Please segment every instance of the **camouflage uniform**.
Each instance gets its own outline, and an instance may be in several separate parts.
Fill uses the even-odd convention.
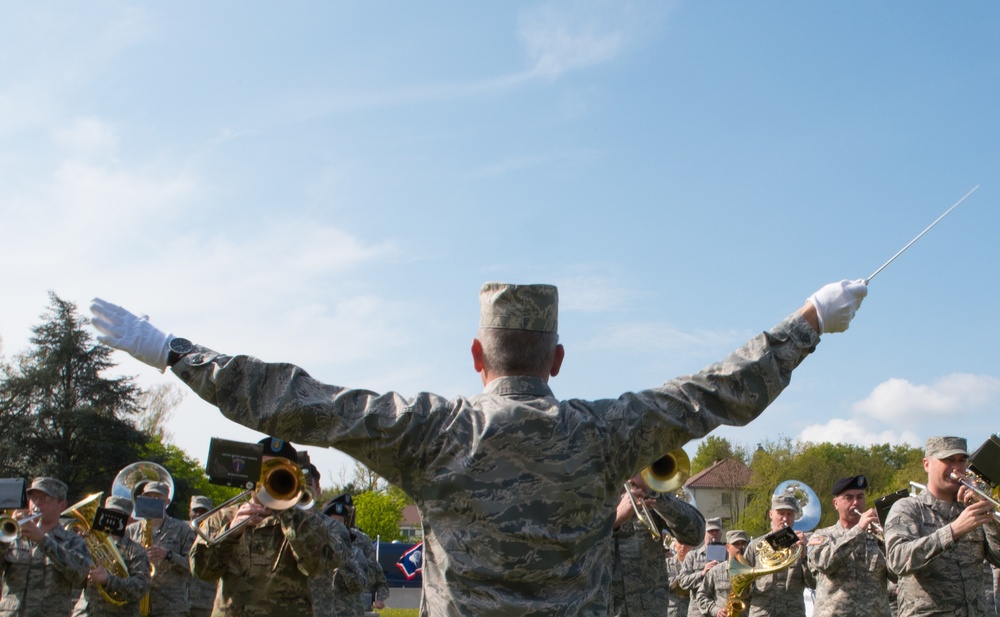
[[[356,543],[363,552],[367,562],[367,584],[360,594],[361,605],[363,609],[362,615],[371,609],[374,597],[383,601],[389,597],[389,589],[385,575],[378,561],[374,545],[370,537],[359,529],[354,528],[352,532],[358,534],[360,541]]]
[[[140,617],[140,601],[149,591],[151,583],[150,573],[151,565],[144,548],[125,536],[114,541],[129,573],[127,578],[117,577],[109,572],[109,579],[104,587],[113,598],[127,600],[126,605],[119,607],[108,603],[94,583],[89,581],[74,609],[73,617]]]
[[[3,584],[0,593],[0,617],[61,617],[70,615],[88,573],[91,560],[85,541],[77,534],[57,526],[47,532],[39,546],[19,536],[11,543],[0,543],[0,572]]]
[[[686,617],[688,610],[688,605],[690,594],[687,590],[680,587],[678,578],[681,572],[682,564],[675,553],[672,552],[666,559],[666,565],[669,583],[668,600],[668,608],[667,613],[668,617]]]
[[[346,560],[350,550],[348,532],[341,524],[311,510],[302,510],[294,507],[267,517],[255,526],[248,526],[240,536],[231,536],[210,547],[199,535],[190,554],[190,567],[195,576],[203,580],[221,580],[213,614],[217,617],[312,617],[312,595],[310,589],[310,579],[331,571]],[[233,518],[238,507],[232,506],[214,514],[201,524],[208,537],[217,537]]]
[[[192,576],[189,580],[189,585],[190,613],[191,617],[210,617],[213,609],[218,585],[218,581],[204,581]],[[193,525],[191,530],[195,531]]]
[[[806,588],[815,588],[815,580],[806,563],[805,549],[801,558],[787,569],[755,578],[751,586],[749,598],[749,617],[774,617],[805,616],[805,607],[804,592]],[[763,539],[750,543],[744,554],[747,563],[752,566],[757,566],[757,547]]]
[[[669,578],[663,555],[662,540],[652,538],[646,527],[633,516],[613,531],[612,604],[612,615],[623,617],[663,616],[669,603]],[[646,496],[658,499],[650,511],[662,513],[664,518],[653,512],[660,529],[667,528],[683,543],[692,544],[701,540],[705,533],[705,519],[696,508],[670,495],[660,495],[647,490]]]
[[[695,598],[696,593],[704,578],[703,571],[708,561],[706,555],[706,546],[704,545],[689,551],[681,566],[681,571],[677,579],[677,585],[688,593],[688,607],[686,615],[690,617],[700,617],[701,613]]]
[[[160,526],[152,531],[152,546],[157,546],[168,550],[168,556],[158,564],[154,565],[150,593],[150,617],[187,617],[190,611],[189,588],[192,579],[188,564],[188,556],[196,534],[188,523],[165,515]],[[126,533],[129,538],[141,546],[145,546],[144,530],[145,521],[137,521],[127,526]]]
[[[810,538],[808,548],[808,564],[816,579],[816,597],[814,604],[813,617],[857,616],[886,617],[890,615],[888,595],[888,572],[880,543],[870,534],[857,525],[850,529],[845,528],[839,521],[834,525],[817,531]]]
[[[350,565],[337,569],[334,578],[334,595],[335,613],[337,617],[363,617],[365,613],[371,606],[370,588],[371,584],[371,568],[366,546],[371,546],[368,536],[356,528],[350,528],[353,554]]]
[[[804,318],[795,313],[770,331],[757,336],[722,362],[691,376],[672,380],[656,388],[599,401],[556,400],[544,379],[537,377],[500,377],[489,382],[480,396],[450,400],[426,392],[413,398],[324,385],[293,364],[268,364],[247,356],[229,357],[200,347],[173,366],[172,370],[196,392],[234,422],[295,443],[334,447],[347,453],[411,496],[423,515],[424,548],[422,613],[476,615],[608,615],[614,516],[623,482],[665,453],[724,424],[744,425],[761,413],[787,385],[793,369],[814,349],[819,337]]]
[[[986,614],[984,578],[981,565],[985,559],[994,565],[1000,565],[1000,524],[991,522],[955,541],[949,524],[960,515],[965,506],[961,503],[938,500],[927,490],[918,495],[902,499],[894,504],[884,526],[887,546],[887,565],[898,577],[898,614],[902,617],[937,614],[961,617],[978,617]]]
[[[693,603],[698,606],[699,614],[710,617],[716,617],[718,611],[727,607],[731,588],[728,562],[721,562],[709,570],[696,591]],[[737,615],[744,615],[744,611]],[[728,617],[737,617],[736,614]]]

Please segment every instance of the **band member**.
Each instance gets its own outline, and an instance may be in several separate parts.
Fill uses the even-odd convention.
[[[557,334],[557,291],[554,286],[488,283],[480,290],[480,328],[471,348],[473,365],[486,389],[479,397],[449,399],[428,393],[411,398],[323,384],[292,363],[266,363],[245,355],[227,356],[167,334],[134,314],[96,298],[91,307],[100,341],[124,350],[161,371],[167,367],[231,420],[284,438],[339,448],[406,492],[420,507],[424,526],[422,607],[425,612],[478,615],[544,613],[608,615],[613,521],[624,482],[666,453],[722,424],[743,425],[760,415],[788,383],[793,370],[817,347],[820,333],[845,331],[868,290],[861,280],[825,285],[800,308],[772,330],[758,335],[730,356],[698,373],[642,391],[596,401],[557,400],[547,382],[560,372],[565,353]]]
[[[189,524],[166,514],[166,508],[171,502],[169,485],[164,482],[150,482],[144,486],[140,497],[157,499],[163,503],[163,518],[151,518],[137,521],[129,525],[126,533],[133,541],[145,547],[152,567],[152,579],[149,597],[150,617],[188,617],[190,610],[189,589],[191,578],[187,557],[193,543],[195,534]]]
[[[984,578],[981,573],[983,560],[1000,567],[1000,528],[991,503],[977,499],[974,493],[952,477],[952,473],[965,474],[968,459],[966,439],[958,437],[930,437],[926,442],[923,463],[927,476],[926,489],[917,495],[901,499],[893,505],[884,526],[888,566],[898,577],[898,608],[900,617],[933,614],[945,614],[966,617],[980,617],[986,614]]]
[[[353,548],[353,555],[350,563],[338,568],[333,579],[333,591],[336,617],[364,617],[365,613],[371,608],[372,600],[370,592],[372,584],[372,562],[374,558],[374,551],[370,538],[355,526],[355,509],[350,495],[345,493],[335,497],[324,505],[323,512],[332,519],[342,524],[349,530]]]
[[[815,580],[806,563],[806,550],[797,562],[786,569],[761,576],[755,579],[751,588],[749,600],[749,617],[805,617],[804,589],[815,589]],[[801,510],[800,505],[794,496],[786,494],[772,495],[772,503],[768,514],[772,532],[786,527],[792,527]],[[746,561],[752,566],[756,566],[758,561],[757,554],[760,541],[755,541],[745,552]],[[805,544],[804,533],[798,532],[800,546]]]
[[[666,562],[669,584],[667,617],[687,617],[690,595],[688,591],[680,587],[678,578],[680,575],[683,562],[693,547],[687,544],[674,540],[666,556]]]
[[[214,541],[210,543],[198,535],[190,555],[191,571],[200,579],[209,581],[220,580],[219,586],[213,617],[313,617],[310,578],[323,572],[329,572],[345,562],[350,552],[349,534],[341,525],[338,530],[334,523],[311,508],[307,509],[294,506],[276,512],[261,504],[255,495],[250,501],[219,510],[202,523],[202,532]],[[268,437],[260,441],[264,449],[264,462],[278,458],[293,463],[298,459],[296,450],[288,442]],[[223,532],[231,529],[232,533],[223,539],[215,541]]]
[[[195,577],[190,577],[189,596],[191,608],[190,613],[191,617],[210,617],[214,604],[218,585],[218,581],[204,581]],[[196,518],[205,514],[213,508],[213,502],[210,497],[197,495],[191,497],[189,511],[189,520],[193,521]]]
[[[711,518],[706,520],[706,528],[704,540],[701,545],[690,551],[682,562],[681,571],[676,582],[680,588],[688,593],[689,602],[687,612],[687,617],[701,617],[701,612],[695,599],[695,595],[704,578],[711,569],[720,562],[716,560],[707,558],[707,546],[714,544],[721,544],[723,531],[721,522],[721,518]]]
[[[109,571],[100,562],[94,564],[87,578],[87,584],[73,613],[74,617],[140,617],[140,601],[148,594],[151,584],[151,565],[145,549],[126,536],[124,526],[121,531],[109,530],[108,535],[112,538],[127,570],[126,576],[121,576]],[[110,496],[105,499],[104,508],[127,516],[132,513],[133,505],[131,500],[118,496]],[[102,587],[115,603],[110,602],[101,591]],[[121,601],[126,603],[120,607],[114,604]]]
[[[731,588],[729,560],[718,563],[710,569],[698,589],[695,596],[701,615],[709,617],[737,617],[736,613],[731,616],[728,604]],[[744,530],[733,530],[726,533],[726,550],[730,560],[742,554],[749,542],[749,537]],[[746,611],[742,611],[737,615],[743,615]]]
[[[647,485],[641,474],[637,474],[628,484],[630,494],[623,494],[618,506],[613,534],[612,601],[612,615],[620,617],[640,617],[650,615],[661,617],[667,612],[669,601],[669,577],[664,563],[662,539],[653,536],[643,522],[637,519],[633,499],[639,504],[645,504],[652,518],[651,523],[656,531],[668,530],[671,535],[686,543],[697,543],[705,533],[705,519],[696,508],[672,495],[655,493]]]
[[[833,506],[840,518],[833,526],[818,530],[809,539],[807,561],[816,578],[816,597],[814,602],[813,617],[856,616],[889,617],[888,575],[882,542],[877,536],[877,515],[874,508],[867,509],[865,493],[868,485],[864,475],[837,479],[833,486]]]
[[[34,478],[27,492],[29,511],[16,513],[20,520],[18,537],[9,543],[0,542],[0,574],[2,578],[2,593],[0,597],[0,617],[69,617],[89,571],[91,560],[86,544],[80,536],[63,528],[58,519],[67,506],[67,485],[60,480],[48,477]],[[40,514],[37,518],[27,520],[32,514]]]

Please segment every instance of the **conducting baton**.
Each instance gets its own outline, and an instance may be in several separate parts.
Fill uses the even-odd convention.
[[[925,229],[901,249],[886,262],[882,265],[872,274],[868,278],[864,280],[865,286],[880,272],[932,228],[940,221],[978,189],[978,184],[950,207]]]

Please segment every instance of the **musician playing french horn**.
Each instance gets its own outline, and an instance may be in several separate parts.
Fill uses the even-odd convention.
[[[890,574],[887,569],[882,542],[879,536],[878,518],[874,508],[867,508],[865,494],[868,484],[864,474],[838,479],[832,487],[832,503],[839,516],[838,521],[832,526],[818,530],[810,537],[808,544],[808,563],[816,578],[816,597],[814,602],[813,617],[854,616],[889,617],[890,611],[887,587]]]
[[[749,617],[805,617],[804,589],[815,587],[815,581],[805,562],[805,550],[801,558],[788,568],[756,578],[750,590],[749,603]],[[771,506],[768,513],[772,532],[787,527],[793,527],[797,516],[801,515],[801,505],[793,494],[785,493],[772,495]],[[747,549],[745,554],[748,565],[757,567],[760,541],[754,541]],[[804,545],[805,540],[803,532],[798,532],[799,544]]]
[[[95,563],[87,577],[87,584],[74,610],[73,617],[140,617],[140,601],[148,594],[151,583],[151,566],[145,548],[124,535],[124,526],[119,530],[109,529],[108,534],[112,538],[127,570],[127,576],[120,576],[109,572],[101,563]],[[105,499],[103,508],[128,516],[132,513],[133,507],[132,501],[122,496],[112,495]],[[125,602],[120,607],[109,602],[106,594],[101,594],[101,587],[116,600]]]
[[[275,511],[260,503],[257,490],[247,502],[222,508],[203,521],[190,556],[191,571],[201,580],[220,580],[213,616],[218,617],[313,617],[309,579],[324,572],[331,572],[344,563],[351,553],[349,534],[344,526],[316,512],[316,508],[292,506]],[[294,465],[299,455],[290,443],[269,437],[262,440],[264,466],[271,461]]]
[[[978,500],[974,493],[953,477],[952,473],[965,474],[968,460],[967,445],[964,437],[930,437],[926,442],[923,463],[927,476],[926,490],[915,496],[903,498],[894,504],[884,524],[888,567],[899,576],[898,589],[899,617],[929,614],[944,614],[962,617],[978,617],[986,614],[985,592],[988,581],[983,569],[984,560],[1000,568],[1000,525],[989,501]]]
[[[141,497],[156,499],[163,503],[163,518],[152,517],[132,523],[127,529],[127,535],[135,542],[145,547],[152,567],[152,580],[149,597],[149,617],[188,617],[190,609],[189,590],[191,578],[188,562],[188,557],[195,535],[191,527],[183,521],[167,515],[165,510],[171,501],[172,487],[166,481],[147,482],[141,489]]]
[[[701,615],[712,617],[737,617],[744,613],[730,614],[730,593],[731,589],[730,574],[730,565],[728,560],[718,563],[710,569],[696,591],[692,602],[696,603]],[[743,553],[750,541],[748,534],[742,530],[731,530],[726,533],[726,551],[730,560],[735,559]]]
[[[67,485],[56,478],[40,477],[34,479],[27,493],[29,512],[22,516],[15,516],[19,521],[17,537],[8,542],[0,542],[0,574],[2,581],[0,592],[0,617],[67,617],[71,614],[78,590],[83,585],[90,568],[91,559],[85,541],[76,534],[66,530],[60,524],[60,515],[67,506]],[[35,514],[40,514],[37,518],[27,520]]]
[[[699,544],[705,530],[705,519],[695,507],[669,493],[657,493],[651,490],[640,473],[628,482],[629,493],[624,493],[617,508],[613,538],[612,595],[612,615],[620,617],[661,616],[666,614],[669,602],[669,580],[664,557],[662,530],[667,530],[671,536],[686,544]],[[633,499],[642,513],[648,511],[651,520],[644,522],[638,518]]]

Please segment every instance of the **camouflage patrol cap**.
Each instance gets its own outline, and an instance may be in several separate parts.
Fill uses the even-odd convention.
[[[148,482],[143,488],[142,495],[157,494],[166,497],[170,495],[170,486],[164,482]]]
[[[480,293],[481,315],[480,328],[515,329],[550,333],[557,333],[558,301],[558,291],[555,286],[542,284],[520,285],[492,282],[484,283]]]
[[[112,510],[129,515],[133,512],[133,502],[129,499],[125,497],[113,495],[106,498],[104,502],[104,509]]]
[[[801,512],[801,507],[797,499],[792,494],[778,494],[776,495],[772,495],[771,504],[771,510],[792,510],[797,514]]]
[[[726,543],[731,545],[738,541],[741,541],[749,543],[749,536],[745,531],[741,530],[731,530],[726,533]]]
[[[925,457],[930,458],[945,459],[957,454],[963,454],[967,455],[967,443],[965,438],[950,436],[932,437],[927,439],[925,447]]]
[[[47,477],[36,477],[32,482],[31,486],[26,491],[29,497],[32,491],[37,491],[45,494],[51,497],[61,501],[66,499],[68,491],[67,485],[63,482],[55,478]]]
[[[706,520],[706,531],[721,531],[722,527],[721,518],[710,518]]]
[[[205,510],[211,510],[213,506],[213,501],[210,497],[199,495],[191,496],[190,505],[190,510],[204,509]]]

